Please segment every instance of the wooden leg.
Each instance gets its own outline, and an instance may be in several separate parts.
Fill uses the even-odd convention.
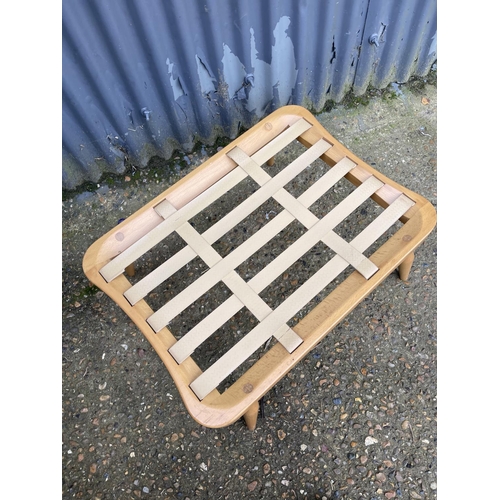
[[[273,166],[275,161],[275,159],[276,158],[272,157],[265,163],[269,166]]]
[[[133,262],[132,264],[131,264],[125,268],[125,271],[127,275],[132,277],[133,276],[135,275],[135,267]]]
[[[408,280],[409,275],[414,259],[414,253],[412,252],[402,261],[398,269],[400,278],[401,280],[406,281]]]
[[[249,408],[245,414],[243,416],[247,426],[250,430],[254,430],[256,427],[258,414],[259,412],[259,401],[255,401]]]

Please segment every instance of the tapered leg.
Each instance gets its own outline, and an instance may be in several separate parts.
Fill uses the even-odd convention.
[[[404,281],[407,281],[409,276],[410,271],[414,260],[414,253],[412,252],[402,261],[398,269],[400,278]]]
[[[265,163],[269,166],[273,166],[275,161],[275,159],[276,158],[272,157]]]
[[[249,429],[250,430],[254,430],[256,428],[257,420],[259,409],[259,401],[255,401],[249,408],[245,414],[243,416],[245,420],[246,424]]]

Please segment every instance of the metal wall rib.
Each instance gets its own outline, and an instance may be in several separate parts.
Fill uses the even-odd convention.
[[[147,0],[63,0],[62,20],[63,188],[74,189],[86,181],[97,182],[104,171],[123,173],[128,161],[137,166],[145,166],[153,154],[169,158],[175,149],[191,150],[197,141],[211,145],[219,136],[235,138],[242,127],[247,128],[278,107],[292,103],[319,111],[329,99],[339,103],[350,89],[360,96],[370,85],[380,89],[395,81],[404,82],[414,75],[425,76],[436,59],[436,0],[254,0]],[[377,35],[376,43],[369,43],[371,35]]]

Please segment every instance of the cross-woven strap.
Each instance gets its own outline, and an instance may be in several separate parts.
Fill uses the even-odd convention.
[[[294,313],[306,304],[347,267],[347,262],[337,255],[318,271],[241,340],[189,385],[201,400],[218,386],[222,381],[249,357],[280,328],[292,317]],[[413,202],[403,194],[398,199],[350,243],[362,252],[377,238],[382,234],[412,206]]]
[[[230,172],[178,209],[166,198],[153,208],[164,220],[100,269],[100,273],[107,282],[111,281],[121,274],[124,269],[172,233],[177,233],[187,245],[123,293],[132,307],[197,256],[209,267],[205,272],[147,318],[147,322],[157,334],[174,319],[218,283],[224,283],[232,294],[172,345],[168,351],[178,363],[182,363],[215,332],[244,307],[260,322],[227,352],[191,383],[190,388],[202,400],[258,349],[273,336],[291,353],[302,343],[302,339],[287,323],[292,317],[350,265],[368,280],[379,268],[362,253],[397,221],[415,202],[401,194],[353,240],[348,242],[335,232],[335,228],[377,191],[383,190],[386,185],[375,176],[366,175],[363,182],[324,216],[319,219],[309,208],[350,171],[359,167],[346,156],[296,198],[284,187],[329,150],[333,144],[321,138],[276,175],[271,177],[261,166],[312,126],[304,119],[300,119],[250,155],[237,145],[226,154],[236,164]],[[336,253],[327,263],[273,310],[258,294],[321,241]],[[223,258],[212,245],[271,198],[283,208],[275,217]],[[304,226],[306,232],[286,248],[265,267],[247,282],[235,270],[295,220]],[[246,178],[252,178],[260,187],[231,211],[201,234],[191,225],[190,220]]]

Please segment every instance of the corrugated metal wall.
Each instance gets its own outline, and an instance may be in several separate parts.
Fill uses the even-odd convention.
[[[63,188],[72,189],[87,181],[97,182],[104,171],[123,173],[127,161],[144,167],[153,155],[169,158],[175,149],[191,150],[197,141],[211,145],[218,136],[235,138],[242,127],[247,128],[278,107],[291,103],[319,111],[329,99],[338,103],[350,89],[361,95],[370,86],[382,88],[395,81],[404,82],[414,75],[425,76],[436,60],[437,0],[204,0],[63,0],[62,32]]]

